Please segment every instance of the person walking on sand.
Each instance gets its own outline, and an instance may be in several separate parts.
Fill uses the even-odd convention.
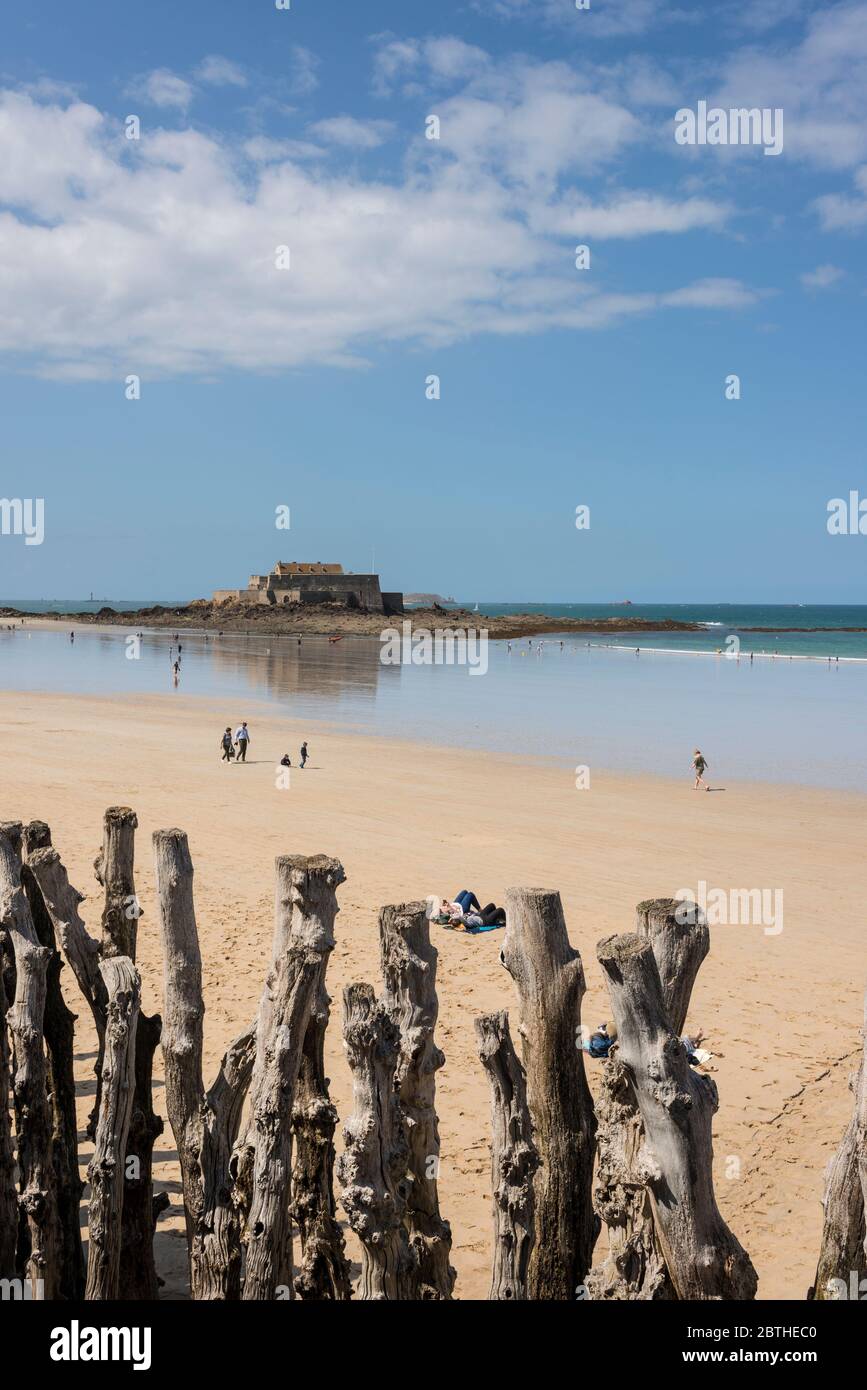
[[[245,763],[248,745],[250,741],[250,737],[246,721],[244,721],[235,733],[235,742],[237,746],[237,755],[239,763]]]
[[[700,789],[702,783],[703,775],[708,765],[703,755],[699,749],[695,749],[693,754],[692,765],[696,775],[695,778],[694,790]],[[704,789],[709,791],[709,787],[705,786]]]
[[[302,743],[300,751],[300,760],[301,758],[300,767],[303,769],[308,758],[308,747],[307,747],[306,741]]]
[[[222,756],[221,761],[225,760],[228,763],[234,759],[235,753],[231,727],[229,725],[225,730],[221,740]]]

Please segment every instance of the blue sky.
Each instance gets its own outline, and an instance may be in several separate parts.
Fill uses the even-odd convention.
[[[44,544],[0,535],[0,597],[192,597],[237,584],[279,559],[338,560],[359,571],[375,560],[387,588],[438,590],[473,599],[864,602],[865,537],[827,535],[827,501],[859,488],[866,497],[863,249],[867,220],[867,4],[755,0],[748,6],[650,0],[594,0],[584,13],[570,0],[479,0],[474,4],[340,3],[204,0],[127,7],[93,0],[81,8],[49,0],[5,15],[0,73],[0,409],[3,421],[2,496],[46,499]],[[674,113],[702,102],[784,110],[784,151],[675,144]],[[291,507],[292,531],[274,529],[277,506]],[[591,506],[590,530],[574,529],[576,505]],[[591,247],[590,270],[575,270],[575,245]],[[741,399],[724,399],[728,374],[741,377]],[[124,398],[127,375],[141,377],[141,399]],[[428,375],[440,376],[440,400],[425,397]],[[440,119],[440,140],[424,139],[428,116]],[[289,269],[274,265],[277,246],[290,247]],[[128,116],[140,119],[140,139],[125,138]]]

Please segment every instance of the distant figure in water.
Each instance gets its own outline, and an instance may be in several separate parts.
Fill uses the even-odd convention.
[[[750,664],[753,664],[754,657],[754,653],[750,651]]]
[[[235,753],[231,728],[229,725],[225,730],[221,740],[222,755],[221,761],[225,760],[227,763],[234,759]]]
[[[694,788],[696,790],[701,787],[704,773],[708,765],[703,755],[699,749],[695,749],[693,757],[692,764],[696,774]],[[710,789],[705,785],[705,791]]]
[[[308,758],[308,750],[306,741],[301,744],[300,755],[301,760],[300,765],[302,769],[303,769]]]
[[[299,634],[297,641],[297,644],[299,648],[301,647],[302,643],[302,638]]]
[[[640,648],[636,646],[635,653],[637,657],[640,653]]]
[[[180,663],[177,659],[173,665],[173,670],[176,681],[180,671]]]
[[[69,633],[70,638],[70,642],[74,644],[75,636],[74,630]]]

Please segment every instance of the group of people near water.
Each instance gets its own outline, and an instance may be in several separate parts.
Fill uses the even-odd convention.
[[[221,761],[231,762],[236,759],[238,763],[245,763],[248,749],[251,739],[247,722],[243,720],[233,734],[231,725],[226,727],[220,741],[220,745],[222,752]],[[303,769],[309,757],[308,747],[306,740],[301,744],[299,765]],[[280,760],[280,765],[286,767],[292,767],[292,762],[289,754],[285,753]]]

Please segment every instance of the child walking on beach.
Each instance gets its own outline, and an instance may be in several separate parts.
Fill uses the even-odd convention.
[[[703,755],[699,749],[696,749],[693,756],[692,765],[696,775],[695,778],[694,790],[700,789],[702,783],[703,775],[708,765]],[[705,786],[704,789],[709,791],[709,787]]]

